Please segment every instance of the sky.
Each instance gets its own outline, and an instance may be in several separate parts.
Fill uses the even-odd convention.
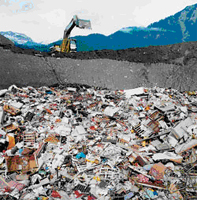
[[[109,35],[119,30],[124,27],[139,26],[145,27],[152,23],[163,19],[180,11],[186,7],[197,3],[197,0],[122,0],[120,1],[110,0],[40,0],[0,0],[0,31],[11,31],[24,34],[30,37],[36,42],[50,43],[62,39],[64,30],[71,20],[74,15],[76,15],[81,19],[87,19],[91,21],[92,30],[75,28],[71,31],[71,36],[82,35],[88,35],[94,33],[98,33],[106,35]]]

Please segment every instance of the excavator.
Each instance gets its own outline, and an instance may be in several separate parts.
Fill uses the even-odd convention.
[[[75,26],[82,29],[91,29],[91,25],[90,20],[79,19],[77,15],[74,15],[72,19],[68,25],[65,29],[64,31],[63,40],[60,46],[59,45],[55,45],[51,48],[53,52],[65,52],[67,53],[72,52],[76,52],[77,48],[76,41],[77,40],[69,38],[71,32]]]

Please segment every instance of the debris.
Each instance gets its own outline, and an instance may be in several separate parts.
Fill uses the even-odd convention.
[[[158,88],[146,88],[142,87],[129,90],[113,91],[82,87],[53,88],[46,87],[34,88],[29,86],[22,88],[12,86],[7,90],[3,90],[1,95],[0,124],[0,197],[8,195],[10,199],[77,199],[180,199],[197,198],[197,130],[197,116],[195,112],[197,95],[189,96],[172,89]]]

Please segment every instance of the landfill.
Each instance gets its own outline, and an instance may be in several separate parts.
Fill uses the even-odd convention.
[[[13,84],[7,89],[0,90],[0,199],[41,200],[68,200],[72,199],[93,200],[122,199],[126,200],[133,199],[155,199],[159,200],[180,199],[197,199],[197,91],[180,92],[171,88],[161,88],[157,87],[149,88],[142,87],[125,90],[114,90],[76,85],[53,87],[44,86],[39,88],[29,86],[20,88]]]

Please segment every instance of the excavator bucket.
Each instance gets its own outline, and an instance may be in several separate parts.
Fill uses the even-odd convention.
[[[87,29],[91,29],[91,25],[90,20],[86,20],[78,19],[78,24],[79,28]]]
[[[75,21],[77,27],[84,29],[91,29],[91,24],[90,20],[79,19],[75,14],[74,18],[76,19],[76,23]]]

